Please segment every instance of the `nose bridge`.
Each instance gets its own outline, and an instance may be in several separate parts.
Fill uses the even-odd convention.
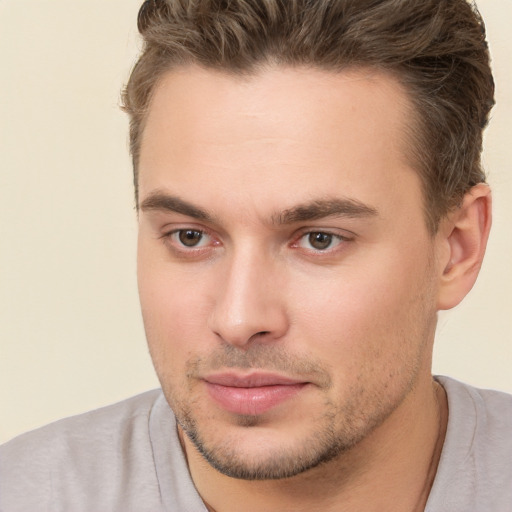
[[[287,327],[285,306],[279,285],[277,262],[271,255],[253,244],[248,243],[232,250],[230,256],[225,259],[223,271],[217,280],[218,286],[215,297],[215,303],[210,327],[223,341],[235,345],[242,346],[249,343],[257,334],[259,339],[276,339],[283,335]]]

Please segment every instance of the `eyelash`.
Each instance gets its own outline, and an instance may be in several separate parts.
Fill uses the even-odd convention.
[[[290,245],[291,248],[305,251],[309,254],[322,255],[329,255],[339,250],[339,246],[345,243],[353,240],[353,238],[329,231],[320,229],[314,230],[310,230],[301,232]],[[174,238],[183,233],[190,232],[201,235],[200,242],[206,237],[210,237],[213,241],[213,247],[222,245],[208,231],[201,228],[189,227],[185,227],[172,230],[163,234],[160,238],[176,253],[187,257],[199,256],[209,248],[211,244],[196,246],[187,246]],[[324,249],[320,249],[301,247],[301,241],[305,240],[313,235],[323,235],[329,237],[329,245]],[[334,247],[330,246],[335,243]]]
[[[292,243],[291,247],[296,248],[301,248],[311,253],[329,255],[339,249],[337,248],[344,243],[353,240],[346,236],[326,230],[318,230],[309,230],[300,234],[296,241]],[[310,244],[312,235],[321,235],[329,237],[329,245],[323,249],[313,248],[301,247],[301,241],[307,240]],[[330,246],[335,243],[334,247]]]
[[[179,254],[194,255],[198,255],[207,250],[208,246],[190,246],[188,247],[178,240],[174,240],[174,236],[178,236],[182,233],[190,232],[199,234],[201,242],[205,236],[210,237],[215,240],[213,236],[209,234],[206,230],[200,228],[190,227],[175,229],[165,233],[160,237],[165,243],[173,249],[173,251]],[[220,245],[220,242],[215,242],[214,245]]]

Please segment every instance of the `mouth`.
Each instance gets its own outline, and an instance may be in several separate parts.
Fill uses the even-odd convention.
[[[246,375],[231,373],[224,373],[207,376],[203,380],[210,396],[218,406],[228,412],[240,415],[259,415],[291,399],[301,392],[309,383],[276,374],[256,372]]]

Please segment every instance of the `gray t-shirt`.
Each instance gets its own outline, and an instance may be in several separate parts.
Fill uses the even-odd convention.
[[[154,390],[105,408],[63,420],[18,437],[0,447],[0,512],[105,512],[109,511],[130,512],[207,512],[194,486],[177,436],[174,416],[160,390]],[[449,410],[448,430],[437,473],[425,512],[512,512],[512,396],[495,391],[479,390],[445,377],[438,377],[448,394]]]

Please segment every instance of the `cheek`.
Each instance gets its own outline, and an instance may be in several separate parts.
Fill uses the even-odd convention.
[[[180,272],[167,262],[156,262],[139,250],[138,267],[138,281],[139,295],[146,336],[152,358],[159,375],[174,373],[173,370],[181,368],[200,346],[208,341],[206,330],[209,309],[204,280],[201,284],[193,272]]]
[[[400,260],[383,256],[359,267],[339,269],[325,281],[323,286],[309,291],[301,309],[294,311],[294,323],[297,327],[296,333],[309,350],[314,349],[315,355],[325,360],[334,370],[337,375],[388,371],[392,372],[393,368],[406,363],[407,359],[414,359],[424,343],[435,319],[435,310],[425,257],[410,257]]]
[[[199,275],[195,266],[172,263],[162,248],[155,244],[155,240],[147,240],[148,236],[140,235],[138,247],[137,268],[138,287],[140,300],[144,319],[153,326],[173,332],[179,332],[183,326],[192,327],[198,323],[207,296],[206,291],[207,287],[204,272]]]

